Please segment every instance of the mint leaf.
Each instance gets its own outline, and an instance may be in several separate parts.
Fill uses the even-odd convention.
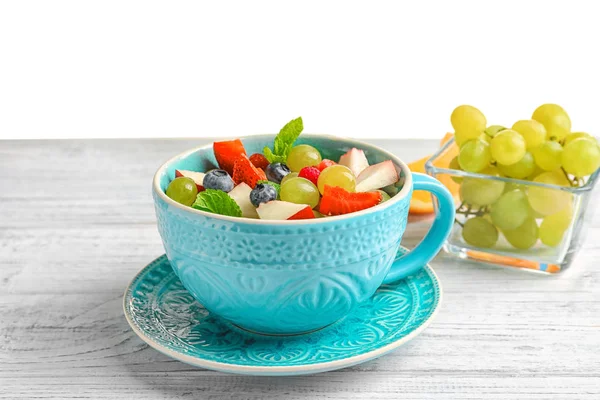
[[[287,155],[291,149],[293,144],[301,133],[303,129],[303,122],[301,117],[290,121],[281,129],[279,133],[276,137],[274,141],[274,153],[280,155]]]
[[[277,194],[277,198],[279,198],[280,190],[280,184],[266,180],[260,180],[256,183],[261,184],[267,184],[271,186],[276,189]]]
[[[192,205],[193,208],[204,211],[227,216],[240,217],[242,216],[242,211],[236,202],[225,192],[213,189],[206,189],[205,191],[198,193],[196,200]]]
[[[270,148],[266,146],[263,150],[265,157],[269,162],[270,163],[285,163],[287,160],[287,155],[285,156],[280,156],[273,154]]]
[[[274,143],[273,152],[269,147],[265,147],[263,151],[265,156],[270,163],[279,162],[285,162],[294,143],[303,130],[303,122],[301,117],[290,121],[283,127],[275,138]]]

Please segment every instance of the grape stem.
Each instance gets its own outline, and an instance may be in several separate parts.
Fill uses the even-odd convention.
[[[490,212],[489,207],[485,206],[486,207],[481,207],[474,209],[472,205],[467,203],[463,201],[457,208],[455,212],[458,215],[463,215],[467,218],[473,216],[480,217]],[[455,220],[459,225],[464,226],[456,217]]]
[[[583,182],[584,183],[583,179],[580,180],[580,178],[576,177],[571,178],[564,168],[562,166],[561,169],[567,179],[572,187],[577,187],[582,186]]]

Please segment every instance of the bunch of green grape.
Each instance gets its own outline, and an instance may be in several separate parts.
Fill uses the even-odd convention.
[[[468,105],[461,105],[452,112],[451,122],[455,132],[455,140],[460,148],[458,156],[449,164],[451,168],[484,175],[489,177],[453,177],[460,185],[460,195],[462,202],[457,211],[465,217],[461,223],[463,239],[471,245],[486,248],[495,247],[501,233],[514,248],[529,249],[539,241],[546,246],[555,247],[561,244],[564,234],[572,224],[574,204],[573,195],[560,187],[582,186],[600,165],[600,146],[595,137],[583,132],[571,132],[571,119],[563,108],[555,104],[544,104],[533,112],[531,119],[516,121],[510,129],[497,125],[488,126],[486,118],[480,110]],[[508,182],[497,177],[510,178],[553,186],[551,188],[533,184]]]

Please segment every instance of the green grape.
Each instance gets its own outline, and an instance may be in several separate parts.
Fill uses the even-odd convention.
[[[515,190],[522,190],[526,187],[525,186],[521,184],[517,184],[512,182],[507,182],[505,185],[504,189],[504,193],[509,192]]]
[[[313,209],[313,213],[315,218],[324,218],[325,216],[315,209]]]
[[[299,173],[297,172],[290,172],[290,173],[283,177],[283,178],[280,183],[280,185],[282,185],[288,180],[293,178],[298,177]]]
[[[451,117],[451,123],[455,131],[455,136],[460,136],[462,140],[466,141],[476,139],[486,128],[487,121],[484,115],[477,108],[467,105],[461,105],[453,110]]]
[[[450,161],[449,165],[449,169],[462,170],[458,161],[458,156],[456,156]]]
[[[560,141],[570,133],[571,127],[571,122],[569,116],[563,108],[555,104],[544,104],[535,110],[532,115],[532,119],[537,121],[543,124],[547,132],[546,137],[549,140],[556,140]]]
[[[566,136],[563,146],[565,146],[572,141],[576,139],[583,138],[587,138],[597,142],[595,138],[591,135],[587,133],[583,132],[576,132],[574,133],[570,133],[570,134]]]
[[[545,172],[547,172],[542,169],[536,164],[534,170],[530,176],[526,178],[528,179],[526,180],[532,180],[536,177]],[[535,157],[534,158],[535,160]]]
[[[527,191],[528,200],[531,207],[540,214],[545,216],[559,212],[572,202],[572,197],[571,193],[558,189],[538,187],[531,185]],[[557,170],[552,172],[545,172],[534,178],[533,182],[561,186],[570,186],[570,183],[564,175]]]
[[[508,166],[499,164],[498,168],[502,174],[508,177],[518,179],[524,179],[531,175],[534,171],[536,166],[533,155],[529,152],[526,152],[522,159],[516,163]]]
[[[504,130],[499,133],[492,139],[490,147],[492,158],[502,165],[510,165],[516,163],[523,158],[526,151],[526,143],[523,137],[517,132],[513,130]]]
[[[471,140],[462,133],[460,132],[456,132],[454,133],[454,137],[456,144],[460,147],[458,148],[462,147],[463,144],[470,140]]]
[[[532,216],[536,219],[543,219],[544,217],[545,216],[533,209],[532,210]]]
[[[563,151],[563,147],[557,142],[553,141],[546,141],[532,151],[535,161],[536,165],[540,168],[545,171],[553,171],[561,167],[561,155]]]
[[[385,187],[381,189],[389,195],[389,196],[393,196],[397,194],[402,188],[403,187],[403,183],[400,182],[402,181],[400,181],[393,184]]]
[[[389,194],[382,190],[377,190],[374,192],[379,192],[382,196],[380,203],[383,203],[391,199],[391,198]]]
[[[477,172],[481,171],[487,167],[491,160],[490,146],[486,142],[479,140],[470,140],[463,145],[460,149],[458,160],[460,166],[462,170],[470,172]]]
[[[499,235],[496,227],[486,219],[482,217],[474,217],[476,218],[471,218],[466,221],[462,230],[463,239],[468,243],[474,246],[485,248],[491,248],[496,244]]]
[[[281,184],[280,195],[281,200],[298,204],[307,204],[312,208],[316,207],[319,202],[320,198],[319,192],[316,186],[308,180],[304,178],[296,177],[288,180],[282,185]]]
[[[564,233],[568,228],[571,222],[573,216],[572,207],[568,206],[557,213],[546,216],[541,223],[539,230],[539,235],[542,242],[544,244],[551,247],[556,247],[562,240]]]
[[[491,142],[491,137],[484,133],[483,133],[477,138],[480,140],[488,144],[488,146]]]
[[[287,159],[287,165],[291,171],[295,172],[299,172],[302,168],[310,166],[317,166],[322,160],[321,156],[318,150],[312,146],[303,144],[293,147],[290,152]]]
[[[462,170],[458,161],[458,156],[453,158],[449,164],[449,169],[456,170]],[[456,182],[460,184],[463,180],[463,176],[451,175],[451,179]]]
[[[354,192],[356,185],[356,178],[350,169],[345,166],[337,164],[338,165],[333,165],[324,169],[319,176],[318,181],[318,188],[322,195],[324,193],[325,185],[342,188],[349,192]]]
[[[528,204],[526,195],[521,190],[513,190],[513,191],[505,193],[492,205],[490,215],[495,226],[504,231],[504,230],[517,229],[527,218],[531,216],[531,209]]]
[[[459,193],[462,201],[475,206],[485,206],[494,203],[503,193],[506,182],[484,178],[465,177],[460,187]],[[480,173],[495,176],[497,175],[497,169],[493,167],[488,167]]]
[[[191,206],[195,202],[198,192],[196,184],[194,180],[190,178],[186,177],[178,177],[169,183],[166,191],[166,195],[175,201],[179,203],[183,204],[187,206]]]
[[[498,133],[501,131],[508,129],[504,127],[499,125],[492,125],[488,127],[483,132],[491,138],[492,138]]]
[[[587,138],[577,138],[579,139],[572,140],[563,150],[561,158],[562,165],[566,172],[577,177],[582,177],[587,176],[595,172],[600,165],[600,148],[595,140],[591,140]]]
[[[536,221],[533,217],[527,217],[521,225],[514,229],[503,230],[503,233],[508,242],[514,247],[520,249],[529,249],[537,242],[539,230]]]
[[[521,120],[514,123],[511,129],[522,135],[526,143],[526,149],[530,150],[539,146],[546,140],[546,130],[544,126],[539,122],[535,120]]]
[[[542,220],[542,222],[539,228],[539,236],[542,243],[550,247],[554,247],[558,246],[561,242],[564,235],[564,231],[555,230],[549,227]]]

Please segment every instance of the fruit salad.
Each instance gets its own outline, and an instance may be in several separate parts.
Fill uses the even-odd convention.
[[[175,170],[175,177],[166,188],[166,195],[176,202],[200,210],[227,216],[271,220],[294,220],[320,218],[357,212],[377,205],[388,200],[401,189],[401,182],[395,166],[391,160],[370,165],[363,150],[352,147],[336,161],[322,158],[318,148],[305,144],[294,145],[303,129],[302,118],[297,118],[286,124],[275,138],[272,147],[265,147],[262,153],[248,155],[241,140],[214,142],[213,149],[219,168],[208,171]]]
[[[537,245],[540,249],[558,247],[573,221],[576,202],[572,191],[561,189],[584,186],[590,177],[600,166],[600,149],[597,139],[585,132],[572,132],[570,117],[563,108],[555,104],[544,104],[537,108],[530,118],[517,121],[509,128],[497,125],[488,126],[486,118],[480,110],[468,105],[459,106],[451,113],[451,123],[455,131],[455,140],[460,149],[457,156],[450,162],[449,169],[487,175],[488,179],[469,176],[452,175],[452,179],[459,185],[460,205],[457,210],[457,222],[461,227],[463,240],[470,245],[479,248],[493,248],[500,244],[501,236],[512,248],[524,250],[532,248]],[[489,177],[503,177],[512,179],[493,179]]]

